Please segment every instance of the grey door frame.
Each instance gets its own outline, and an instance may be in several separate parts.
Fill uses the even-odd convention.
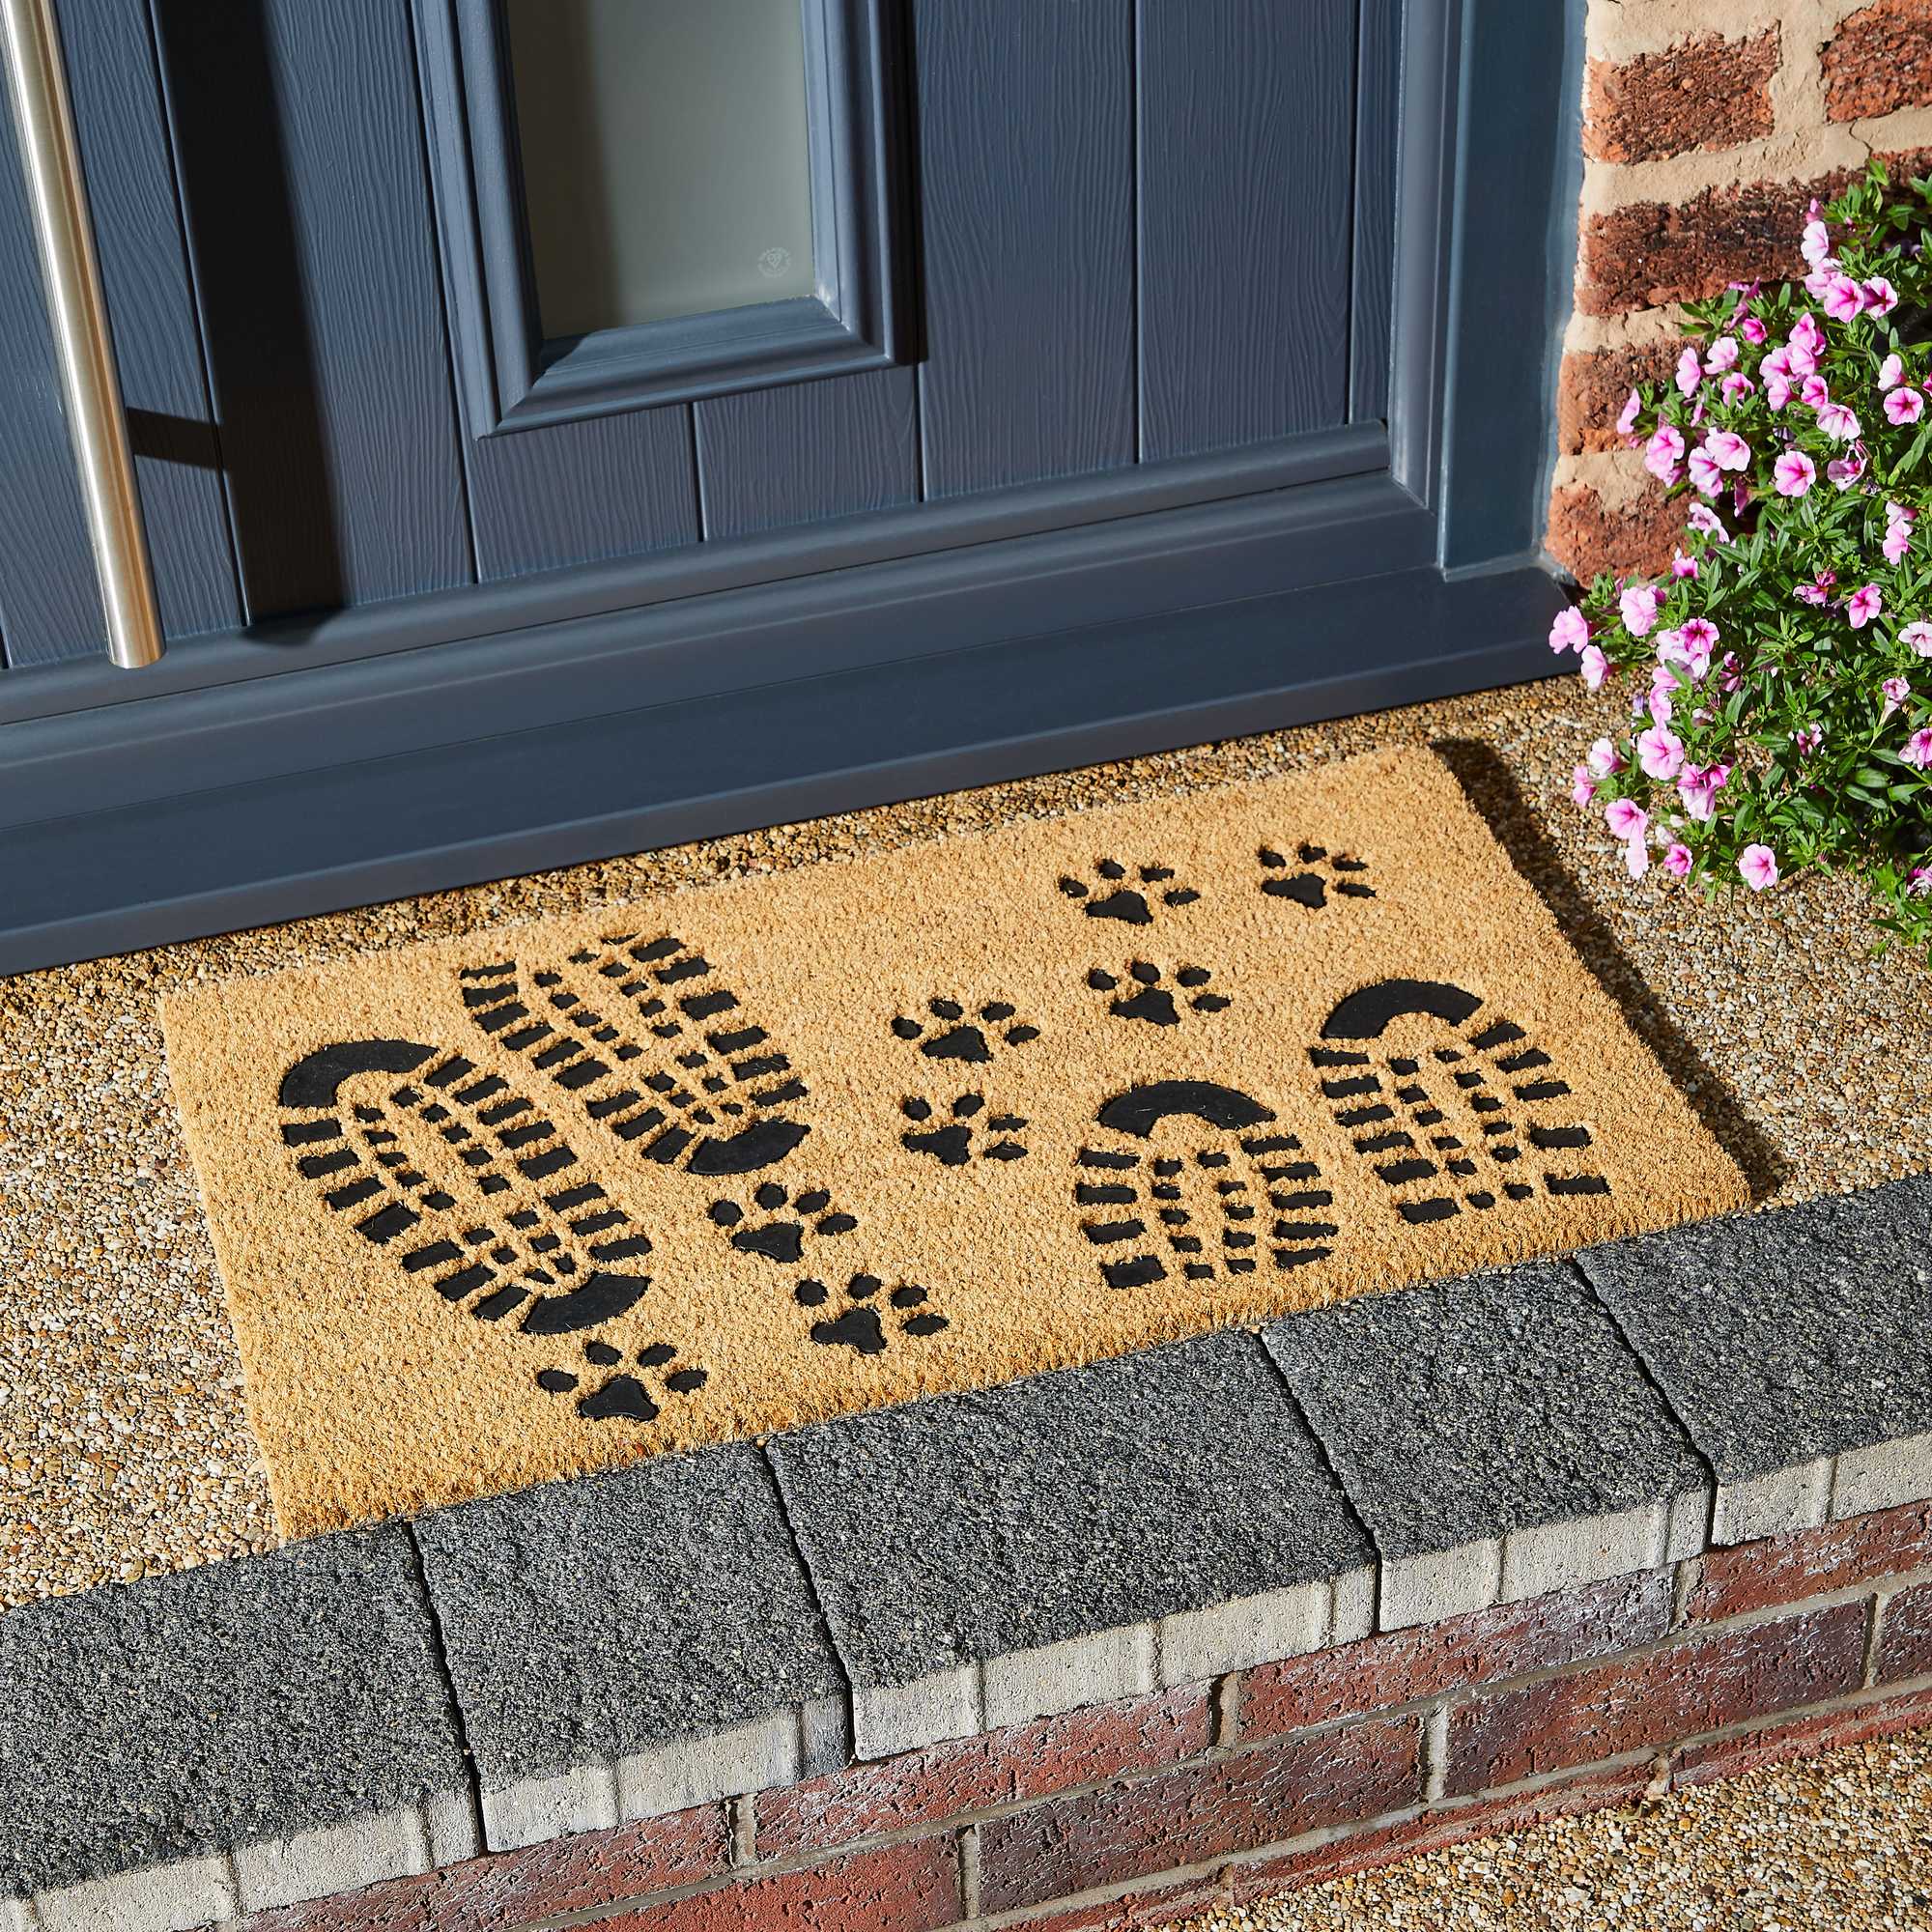
[[[1566,304],[1576,182],[1577,24],[1571,7],[1523,10],[1509,0],[1405,0],[1389,422],[701,547],[701,552],[585,566],[200,639],[138,676],[77,661],[0,682],[0,974],[783,820],[1518,680],[1548,668],[1542,634],[1561,596],[1541,552],[1555,339]]]

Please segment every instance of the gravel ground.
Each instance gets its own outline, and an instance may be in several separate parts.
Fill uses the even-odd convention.
[[[275,1540],[267,1489],[242,1420],[240,1378],[213,1262],[169,1093],[154,999],[162,990],[618,901],[645,892],[879,851],[952,832],[1281,772],[1380,745],[1437,743],[1591,962],[1769,1200],[1864,1186],[1932,1163],[1932,977],[1909,955],[1871,959],[1861,894],[1823,885],[1710,902],[1681,888],[1628,882],[1599,818],[1568,803],[1568,771],[1605,720],[1573,679],[1200,748],[512,880],[0,982],[0,1605],[266,1547]]]
[[[1919,1932],[1932,1923],[1932,1729],[1769,1768],[1637,1807],[1551,1822],[1512,1835],[1484,1839],[1189,1922],[1184,1932],[1380,1932],[1406,1927],[1428,1932]]]

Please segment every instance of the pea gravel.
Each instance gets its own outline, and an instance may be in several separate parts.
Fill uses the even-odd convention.
[[[1687,889],[1629,882],[1600,818],[1569,804],[1568,771],[1608,721],[1571,679],[1210,746],[648,853],[0,981],[0,1605],[270,1547],[275,1539],[266,1482],[243,1423],[240,1377],[216,1271],[169,1091],[155,1003],[163,990],[617,902],[647,892],[855,857],[955,832],[1266,776],[1383,745],[1437,744],[1571,935],[1769,1200],[1866,1186],[1932,1163],[1932,974],[1908,954],[1871,959],[1863,897],[1854,886],[1821,884],[1708,903]]]
[[[1637,1806],[1543,1824],[1511,1835],[1483,1839],[1195,1920],[1167,1932],[1917,1932],[1932,1923],[1932,1729],[1756,1771]]]

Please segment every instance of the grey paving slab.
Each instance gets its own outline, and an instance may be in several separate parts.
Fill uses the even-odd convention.
[[[1255,1337],[1232,1332],[1014,1383],[841,1420],[778,1439],[770,1446],[792,1521],[850,1675],[864,1748],[863,1687],[915,1686],[931,1708],[895,1742],[973,1728],[977,1698],[991,1724],[1146,1688],[1156,1664],[1138,1627],[1330,1580],[1366,1565],[1373,1552]]]
[[[407,1532],[390,1528],[305,1541],[274,1553],[25,1605],[0,1616],[0,1893],[56,1892],[115,1875],[390,1811],[435,1794],[468,1790],[467,1775]]]
[[[1577,1258],[1715,1467],[1720,1483],[1720,1538],[1740,1540],[1932,1492],[1932,1179],[1918,1177],[1857,1194],[1712,1221],[1587,1251]]]
[[[530,1798],[554,1812],[557,1829],[581,1829],[659,1808],[643,1783],[680,1795],[695,1788],[692,1753],[716,1734],[740,1730],[770,1770],[766,1727],[798,1738],[796,1708],[842,1690],[842,1677],[787,1531],[770,1471],[756,1449],[745,1444],[683,1455],[440,1512],[414,1525],[491,1819],[492,1796],[561,1774]],[[539,1818],[512,1824],[502,1805],[496,1843],[537,1829]]]
[[[1381,1550],[1381,1623],[1399,1627],[1649,1566],[1696,1548],[1703,1532],[1708,1471],[1611,1321],[1573,1271],[1558,1264],[1535,1264],[1415,1290],[1371,1295],[1279,1321],[1264,1338]]]

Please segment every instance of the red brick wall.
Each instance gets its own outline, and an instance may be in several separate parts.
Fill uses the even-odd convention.
[[[601,1907],[612,1932],[936,1932],[980,1915],[1014,1914],[1029,1932],[1123,1926],[1252,1898],[1469,1836],[1743,1772],[1776,1758],[1932,1721],[1932,1507],[1918,1504],[1290,1661],[1139,1700],[1079,1712],[846,1770],[810,1783],[469,1863],[250,1918],[245,1932],[505,1932]]]
[[[1681,528],[1681,504],[1667,503],[1634,455],[1619,448],[1609,426],[1634,382],[1661,380],[1675,357],[1682,301],[1718,292],[1728,280],[1793,272],[1805,202],[1834,190],[1874,153],[1923,167],[1932,145],[1932,0],[1588,0],[1583,115],[1584,178],[1572,315],[1559,381],[1557,458],[1547,534],[1549,552],[1576,576],[1661,570]]]

